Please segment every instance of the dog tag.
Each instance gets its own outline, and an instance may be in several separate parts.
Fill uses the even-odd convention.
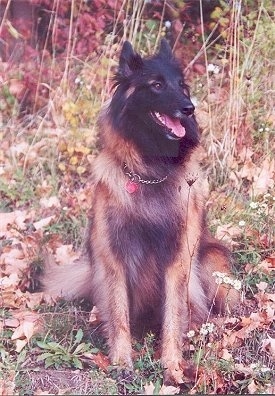
[[[134,182],[130,180],[129,179],[126,183],[125,187],[127,192],[131,194],[136,192],[137,191],[139,187],[138,183]]]

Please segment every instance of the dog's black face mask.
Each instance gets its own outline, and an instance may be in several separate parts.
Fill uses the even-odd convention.
[[[151,57],[142,59],[140,55],[134,52],[130,42],[124,42],[120,58],[118,71],[115,77],[115,84],[117,88],[110,105],[110,111],[111,119],[116,131],[134,142],[142,154],[153,156],[170,158],[180,162],[190,150],[198,144],[199,138],[197,126],[194,115],[194,106],[190,99],[189,91],[178,63],[174,57],[170,47],[166,40],[162,40],[159,52]]]

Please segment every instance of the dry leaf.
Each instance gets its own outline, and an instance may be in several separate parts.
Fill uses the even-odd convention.
[[[99,312],[98,308],[95,306],[93,306],[93,307],[90,314],[89,321],[91,323],[94,325],[100,323]]]
[[[79,253],[76,253],[73,249],[73,245],[62,245],[58,247],[57,246],[55,256],[56,262],[57,262],[62,265],[65,265],[72,261],[77,259],[78,257],[79,259]]]
[[[12,212],[1,212],[0,214],[0,235],[2,234],[1,233],[5,233],[10,225],[15,224],[19,229],[23,230],[27,227],[26,226],[25,222],[27,218],[27,212],[25,211],[16,211]]]
[[[252,185],[252,189],[255,195],[263,194],[267,192],[269,188],[273,190],[274,184],[275,160],[270,161],[267,157],[263,162],[260,169],[259,167],[258,169],[257,176],[254,175],[254,181]]]
[[[262,344],[261,349],[266,352],[270,354],[273,360],[275,360],[275,339],[269,336],[267,337],[269,338],[262,340]]]
[[[16,347],[15,349],[17,353],[20,353],[27,344],[28,343],[27,339],[22,339],[24,340],[18,339],[15,341]]]
[[[172,395],[177,394],[180,392],[180,388],[179,387],[169,386],[162,385],[160,389],[158,394],[161,395]],[[155,386],[151,381],[150,383],[144,386],[144,395],[153,395],[155,390]]]
[[[258,390],[258,389],[254,380],[252,380],[247,387],[249,392],[249,394],[255,394]]]
[[[14,371],[10,370],[8,374],[9,375],[7,375],[3,373],[3,379],[1,375],[0,382],[0,395],[2,396],[13,395],[17,395],[19,394],[14,392],[16,386],[15,383],[15,375],[16,373]]]
[[[229,353],[228,349],[224,348],[221,351],[220,357],[223,359],[228,361],[233,360],[233,357],[231,353]]]
[[[19,320],[20,324],[15,330],[11,337],[11,340],[16,340],[20,339],[22,340],[26,339],[26,342],[30,342],[29,341],[34,334],[38,333],[41,329],[41,319],[40,315],[34,312],[19,312],[14,314],[15,317]]]
[[[55,196],[50,196],[52,197],[46,198],[44,197],[40,199],[40,206],[43,208],[59,208],[61,207],[60,200]]]
[[[34,226],[36,230],[39,230],[50,225],[53,221],[55,219],[55,215],[50,215],[52,216],[49,216],[33,223],[33,227]]]
[[[87,353],[83,353],[83,356],[87,358],[93,362],[97,367],[106,372],[111,363],[108,357],[102,353],[100,352],[96,353],[98,354]]]
[[[243,231],[240,227],[232,225],[232,223],[228,223],[230,224],[221,225],[217,227],[216,236],[217,239],[230,243],[232,246],[236,244],[237,243],[233,241],[233,238],[236,237],[240,236],[243,232]]]
[[[16,274],[20,276],[24,273],[29,266],[29,263],[22,249],[16,248],[12,246],[9,251],[6,252],[1,254],[0,261],[0,266],[1,264],[5,266],[5,272],[6,274],[11,276]]]
[[[257,288],[261,291],[265,291],[268,286],[268,283],[266,282],[258,282],[260,283],[256,284]]]
[[[3,323],[5,327],[17,328],[18,327],[20,323],[18,319],[14,318],[5,318],[7,319],[3,319]]]

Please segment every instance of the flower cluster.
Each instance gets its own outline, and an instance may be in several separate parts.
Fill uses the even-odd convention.
[[[190,338],[191,338],[195,336],[195,331],[193,330],[189,330],[191,331],[187,332],[187,337]]]
[[[213,323],[209,322],[205,322],[207,323],[203,323],[199,331],[199,334],[203,336],[205,336],[213,332],[215,327]],[[193,338],[195,335],[196,334],[194,330],[191,330],[186,334],[188,338]]]
[[[258,130],[260,132],[269,132],[270,130],[271,129],[267,126],[263,126],[265,125],[261,126]]]
[[[200,334],[204,336],[210,334],[208,333],[212,333],[214,329],[214,324],[210,322],[205,322],[207,323],[202,324],[200,331]]]
[[[252,363],[251,365],[250,363],[250,368],[256,372],[263,373],[268,373],[272,370],[270,368],[265,365],[261,365],[260,363]]]
[[[227,273],[222,273],[217,271],[212,274],[216,279],[215,278],[215,282],[218,284],[226,284],[232,286],[234,289],[239,290],[241,289],[242,285],[241,281],[239,280],[230,278]]]
[[[207,70],[207,71],[212,73],[214,74],[218,74],[220,70],[219,66],[211,63],[209,65],[208,63]]]
[[[263,198],[261,202],[251,201],[249,205],[250,209],[252,209],[254,213],[255,213],[262,216],[264,214],[268,215],[270,209],[273,207],[275,199],[275,196],[273,196],[269,193],[265,193],[267,194],[263,195]]]

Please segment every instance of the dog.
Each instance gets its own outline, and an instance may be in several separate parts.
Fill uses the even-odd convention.
[[[52,295],[61,295],[67,298],[83,297],[92,301],[99,310],[101,319],[105,326],[111,363],[129,369],[133,368],[131,340],[132,331],[140,327],[159,328],[161,340],[161,359],[164,369],[166,383],[179,383],[183,382],[182,361],[182,344],[190,327],[206,321],[210,313],[223,313],[226,309],[234,306],[238,300],[238,294],[224,285],[217,285],[212,274],[216,271],[230,274],[231,257],[228,249],[209,233],[206,223],[205,205],[207,197],[205,178],[200,166],[199,156],[200,134],[194,113],[195,109],[178,60],[174,56],[169,44],[164,38],[157,53],[145,58],[136,52],[128,41],[124,42],[120,55],[118,68],[114,78],[114,94],[101,111],[98,122],[100,149],[93,166],[92,177],[94,191],[82,255],[77,261],[64,266],[46,268],[43,282],[45,291]]]

